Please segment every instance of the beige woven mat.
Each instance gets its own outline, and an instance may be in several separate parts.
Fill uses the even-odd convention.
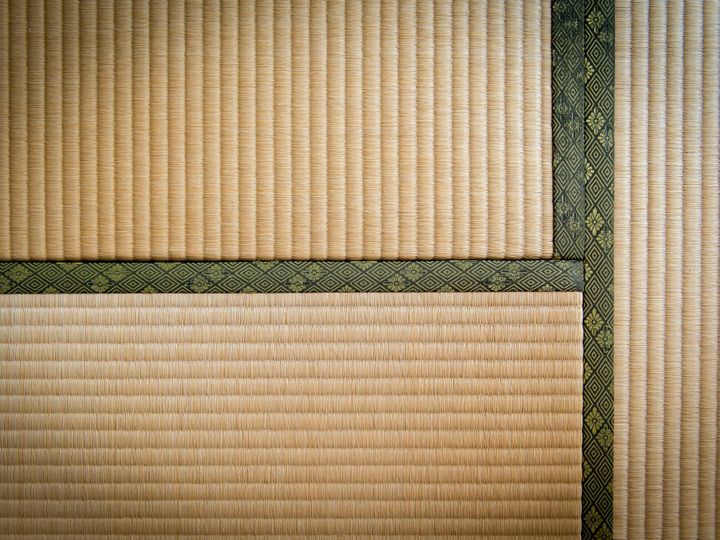
[[[381,0],[205,1],[35,2],[12,0],[0,3],[0,199],[0,259],[176,259],[538,258],[552,255],[551,105],[550,100],[550,1],[521,2]]]
[[[719,214],[718,73],[720,10],[717,0],[657,2],[618,0],[616,56],[615,365],[615,424],[614,533],[617,538],[717,538],[720,532],[718,445],[718,257]]]
[[[0,296],[0,356],[3,360],[0,400],[0,476],[0,533],[137,534],[413,534],[520,535],[555,538],[580,534],[582,394],[582,322],[581,293],[403,293],[398,294],[232,295],[81,295]]]

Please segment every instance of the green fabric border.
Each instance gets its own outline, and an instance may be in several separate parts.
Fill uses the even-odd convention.
[[[45,262],[0,263],[0,293],[13,294],[63,293],[207,293],[336,292],[539,291],[581,291],[583,286],[582,261],[525,260],[517,261],[483,260],[447,260],[443,261],[257,261],[223,262],[86,262],[73,263]]]
[[[553,240],[554,258],[582,260],[585,246],[584,213],[585,200],[584,185],[584,158],[583,124],[584,96],[583,71],[583,2],[571,0],[553,0],[551,24],[552,76],[552,158],[553,180]]]
[[[584,29],[585,39],[585,110],[584,114],[585,180],[585,243],[584,266],[585,277],[584,308],[583,484],[582,499],[582,538],[612,538],[613,516],[613,316],[614,300],[613,293],[614,131],[614,0],[586,0]]]

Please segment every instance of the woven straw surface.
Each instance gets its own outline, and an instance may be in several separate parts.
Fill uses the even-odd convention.
[[[582,366],[581,293],[402,293],[398,294],[234,295],[11,295],[0,297],[0,356],[4,359],[0,388],[0,533],[157,534],[476,534],[549,537],[578,536],[580,529]]]
[[[718,73],[720,9],[717,0],[656,2],[619,0],[617,4],[616,138],[615,393],[615,534],[617,538],[717,538],[720,533],[718,503],[718,246],[719,222]]]
[[[0,259],[26,260],[129,259],[289,259],[538,258],[552,255],[551,105],[550,100],[550,1],[522,2],[380,0],[206,1],[35,2],[14,0],[0,2]]]

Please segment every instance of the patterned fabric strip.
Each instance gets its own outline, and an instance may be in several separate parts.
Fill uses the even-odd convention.
[[[445,292],[522,291],[582,291],[582,261],[524,260],[514,261],[480,260],[448,260],[444,261],[285,261],[197,262],[168,263],[160,262],[95,262],[73,263],[51,262],[0,263],[0,293],[21,294],[54,293],[225,293],[256,292]]]
[[[584,165],[583,126],[584,89],[583,78],[583,2],[572,0],[554,0],[552,7],[552,94],[553,188],[554,228],[553,232],[554,256],[561,259],[583,259],[585,232],[583,227],[585,200],[583,171]]]
[[[614,0],[585,0],[585,37],[585,173],[584,336],[583,459],[584,471],[582,501],[583,527],[582,538],[611,538],[613,517],[612,481],[613,477],[613,232],[614,182]]]

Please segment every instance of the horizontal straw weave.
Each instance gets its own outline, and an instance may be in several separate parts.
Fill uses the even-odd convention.
[[[365,534],[500,535],[555,538],[580,534],[580,506],[582,405],[582,293],[403,293],[398,294],[234,295],[11,295],[0,297],[0,355],[3,359],[0,410],[0,534],[227,534]]]
[[[10,0],[0,3],[0,260],[134,259],[139,260],[294,259],[547,258],[552,255],[551,105],[550,86],[550,0],[494,2],[479,0],[397,0],[117,1],[79,2]]]
[[[720,534],[718,443],[718,287],[719,183],[718,106],[720,81],[718,75],[720,8],[717,0],[653,1],[617,0],[616,80],[615,343],[615,416],[614,533],[616,538],[658,538],[717,539]]]

